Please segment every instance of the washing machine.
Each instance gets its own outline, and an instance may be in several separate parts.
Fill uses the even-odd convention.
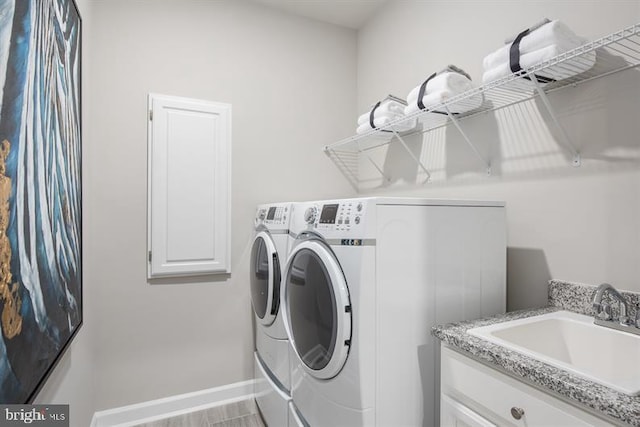
[[[283,317],[293,356],[290,413],[297,415],[297,425],[326,426],[437,426],[438,390],[437,370],[438,344],[429,331],[434,324],[504,313],[506,303],[506,227],[504,202],[385,198],[359,198],[295,204],[289,228],[296,236],[283,273],[282,291]]]
[[[289,234],[289,226],[292,203],[273,203],[257,206],[254,224],[254,236],[250,258],[250,281],[252,306],[255,319],[255,344],[254,361],[255,387],[254,392],[257,404],[264,419],[269,426],[286,426],[288,422],[288,403],[291,399],[290,394],[290,353],[288,340],[281,314],[280,289],[282,269],[287,257],[292,239]]]

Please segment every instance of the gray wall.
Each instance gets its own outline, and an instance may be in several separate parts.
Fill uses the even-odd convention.
[[[640,103],[640,71],[635,69],[552,95],[551,100],[567,133],[583,155],[583,167],[570,167],[571,156],[560,147],[558,134],[545,110],[535,101],[461,122],[462,126],[484,156],[492,157],[493,177],[485,177],[482,163],[475,157],[454,127],[437,131],[414,143],[412,147],[433,172],[432,182],[419,186],[420,176],[398,147],[381,152],[379,160],[393,180],[386,188],[378,182],[372,186],[373,192],[441,197],[496,199],[506,201],[508,220],[508,307],[514,309],[545,304],[547,279],[555,278],[597,285],[605,280],[622,289],[640,291],[640,155],[638,114]],[[579,34],[593,40],[638,22],[638,1],[551,1],[490,1],[474,2],[412,1],[390,2],[358,33],[358,105],[361,112],[387,92],[403,97],[432,73],[450,64],[456,64],[470,73],[475,81],[481,81],[483,57],[500,46],[507,35],[515,34],[544,17],[562,20]]]
[[[91,77],[93,84],[85,98],[94,111],[89,121],[91,152],[85,168],[92,192],[85,205],[89,229],[84,241],[96,242],[88,256],[93,261],[85,279],[96,302],[96,410],[228,384],[252,378],[252,321],[248,282],[248,261],[256,203],[344,195],[349,188],[321,151],[322,145],[348,132],[355,110],[356,32],[297,18],[245,1],[145,1],[113,0],[94,2],[93,28],[90,34],[93,51]],[[232,180],[232,277],[157,281],[151,285],[146,279],[146,127],[146,97],[149,92],[225,102],[233,105]]]

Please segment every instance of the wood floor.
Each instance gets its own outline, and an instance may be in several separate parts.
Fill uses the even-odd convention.
[[[261,418],[257,410],[256,403],[252,400],[247,400],[222,406],[210,408],[205,410],[190,413],[175,417],[163,419],[138,425],[134,427],[266,427]]]

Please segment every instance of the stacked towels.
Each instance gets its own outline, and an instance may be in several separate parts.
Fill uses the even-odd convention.
[[[385,126],[394,121],[404,117],[404,109],[406,105],[405,101],[392,95],[388,95],[385,99],[377,103],[367,112],[359,116],[358,121],[357,134],[362,134],[381,127]],[[416,125],[412,120],[394,125],[393,129],[400,132],[412,129]]]
[[[559,20],[550,21],[545,19],[514,37],[505,40],[505,45],[485,57],[483,61],[484,70],[483,79],[484,84],[523,70],[587,43],[587,39],[577,36],[572,30]],[[582,56],[579,61],[571,61],[571,64],[548,68],[536,75],[538,81],[544,84],[567,78],[588,70],[595,64],[595,51]]]
[[[408,106],[403,110],[406,115],[414,113],[420,110],[429,109],[440,104],[445,101],[466,91],[473,89],[474,86],[469,75],[463,70],[453,65],[450,65],[445,69],[433,74],[421,84],[412,89],[407,98]],[[483,98],[482,94],[478,94],[466,99],[462,102],[453,104],[446,106],[451,113],[463,113],[472,110],[481,106],[483,102]]]

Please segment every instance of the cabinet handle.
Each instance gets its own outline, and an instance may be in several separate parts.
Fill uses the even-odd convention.
[[[514,407],[512,407],[511,410],[511,414],[514,419],[519,420],[524,416],[525,412],[522,408]]]

